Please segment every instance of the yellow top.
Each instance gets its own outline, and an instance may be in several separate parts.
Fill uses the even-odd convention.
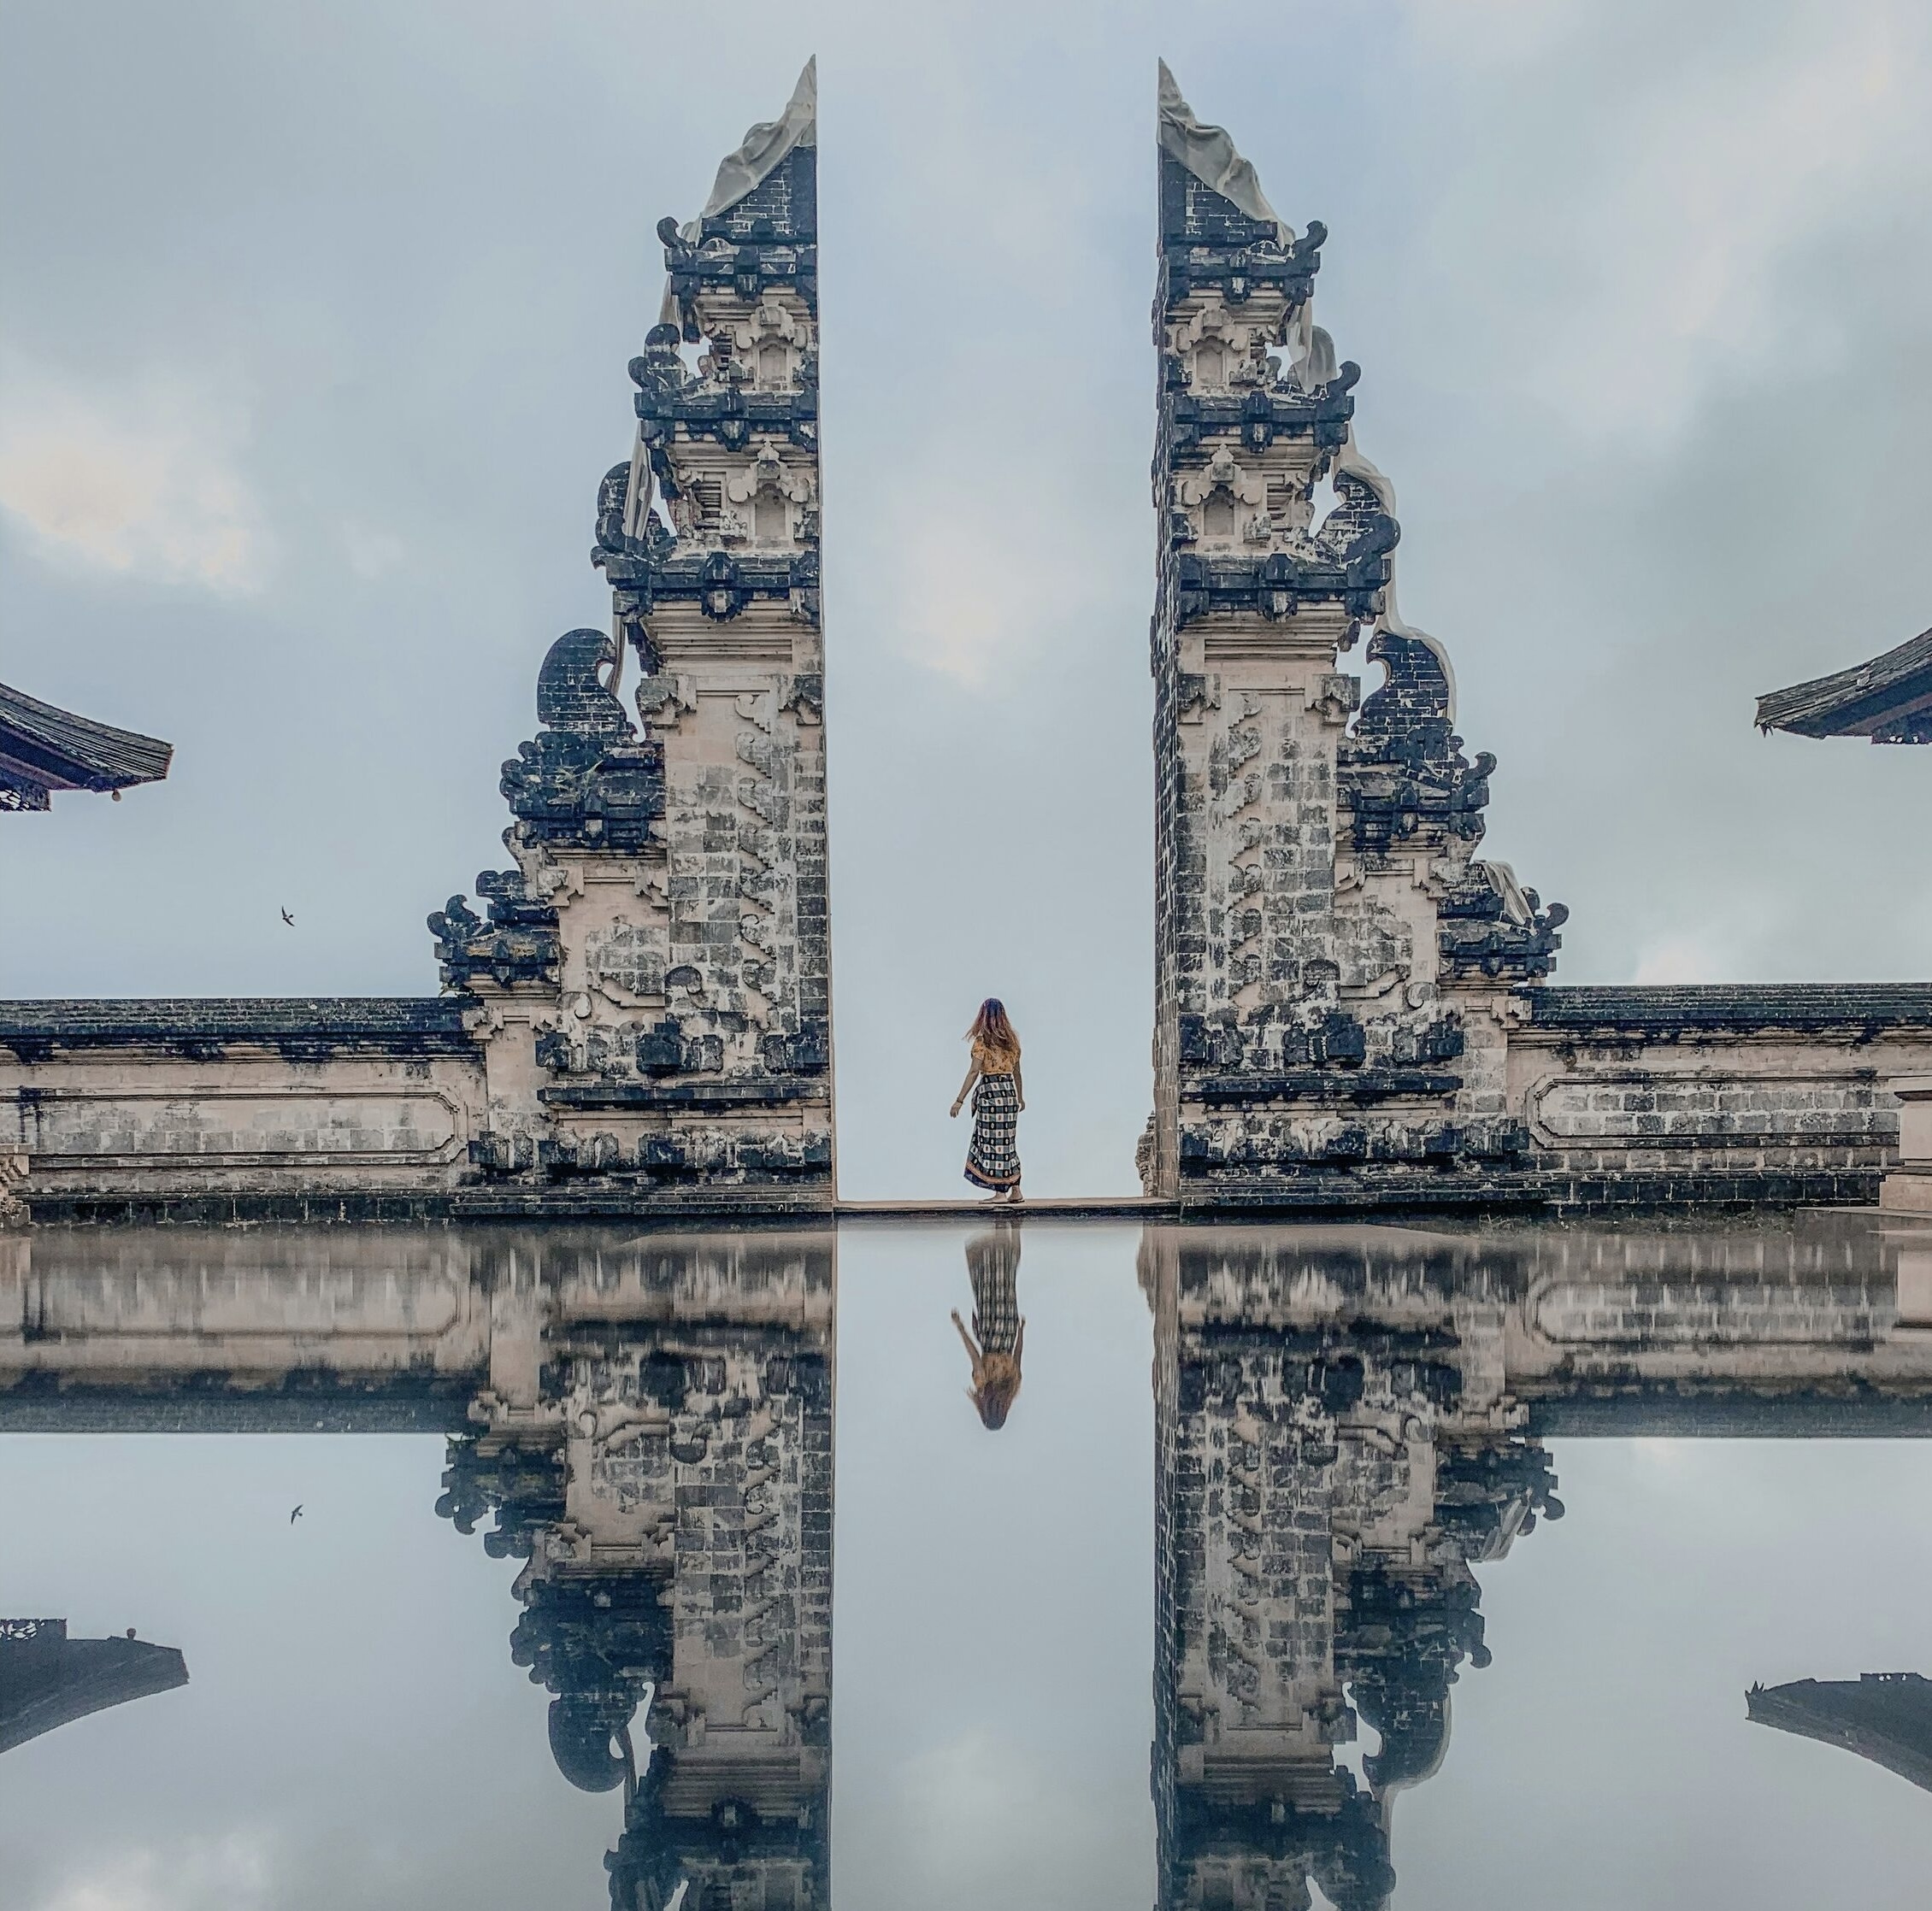
[[[1009,1075],[1016,1073],[1019,1063],[1018,1054],[1006,1054],[994,1050],[976,1040],[973,1045],[972,1055],[974,1062],[984,1075]]]

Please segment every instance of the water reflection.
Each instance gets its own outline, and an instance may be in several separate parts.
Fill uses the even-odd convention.
[[[1153,1898],[1163,1911],[1281,1911],[1324,1898],[1342,1911],[1417,1901],[1433,1882],[1399,1843],[1398,1800],[1455,1767],[1452,1701],[1498,1679],[1526,1626],[1484,1621],[1482,1585],[1501,1561],[1551,1556],[1535,1529],[1564,1513],[1547,1443],[1585,1436],[1921,1437],[1932,1428],[1932,1232],[1852,1220],[1692,1232],[1638,1228],[1149,1227],[1137,1263],[1153,1325],[1155,1455],[1115,1447],[1154,1529]],[[548,1757],[609,1814],[598,1849],[617,1911],[822,1911],[829,1904],[835,1237],[804,1230],[657,1235],[350,1229],[253,1232],[52,1231],[0,1241],[0,1432],[432,1432],[448,1439],[438,1514],[516,1574],[495,1647],[548,1694]],[[863,1329],[847,1346],[851,1377],[943,1407],[947,1438],[902,1489],[943,1502],[978,1467],[987,1538],[1087,1517],[1028,1441],[1071,1416],[1068,1349],[1111,1397],[1146,1403],[1140,1354],[1096,1355],[1080,1336],[1053,1225],[1015,1218],[934,1240],[945,1267]],[[1932,1772],[1932,1689],[1886,1665],[1832,1666],[1833,1638],[1819,1633],[1750,1697],[1751,1717],[1857,1751],[1923,1784]],[[932,1332],[963,1251],[973,1310],[953,1314],[982,1426],[1004,1426],[1020,1393],[1026,1332],[1017,1276],[1029,1226],[1039,1361],[1063,1361],[1004,1440],[987,1445],[951,1396],[958,1356]],[[1026,1549],[998,1546],[960,1647],[970,1661],[1010,1653],[1041,1596]],[[846,1557],[847,1584],[886,1571],[886,1540]],[[1150,1661],[1113,1646],[1122,1689],[1140,1685]],[[1570,1534],[1613,1509],[1576,1492]],[[922,1692],[922,1668],[900,1650],[889,1673]],[[902,1374],[911,1338],[927,1368]]]
[[[1878,1763],[1924,1790],[1932,1790],[1932,1681],[1915,1673],[1866,1673],[1856,1681],[1799,1680],[1770,1689],[1755,1685],[1747,1695],[1747,1716],[1753,1722],[1842,1748]]]
[[[1862,1219],[1788,1232],[1540,1229],[1458,1237],[1404,1229],[1149,1229],[1140,1273],[1155,1314],[1157,1428],[1155,1794],[1161,1907],[1259,1911],[1309,1904],[1311,1882],[1341,1911],[1371,1911],[1396,1895],[1389,1841],[1396,1794],[1435,1773],[1449,1750],[1451,1691],[1461,1668],[1490,1663],[1476,1572],[1564,1510],[1542,1435],[1923,1433],[1932,1403],[1932,1232],[1887,1236]],[[1864,1680],[1836,1712],[1883,1710],[1894,1734],[1922,1697],[1919,1680]],[[1380,1740],[1356,1769],[1339,1753],[1365,1724]],[[1788,1697],[1768,1721],[1800,1731]]]
[[[1021,1387],[1026,1320],[1019,1312],[1017,1275],[1021,1255],[1021,1230],[1010,1221],[967,1239],[965,1255],[973,1298],[973,1328],[969,1334],[957,1309],[950,1316],[969,1356],[971,1381],[968,1392],[987,1430],[997,1431],[1004,1426]]]
[[[1140,1273],[1156,1310],[1157,1575],[1155,1781],[1161,1906],[1305,1906],[1311,1879],[1340,1911],[1369,1911],[1393,1894],[1389,1820],[1395,1794],[1433,1774],[1447,1749],[1450,1689],[1463,1662],[1488,1663],[1472,1562],[1499,1558],[1545,1514],[1560,1515],[1547,1458],[1497,1396],[1499,1373],[1468,1371],[1465,1353],[1485,1304],[1474,1256],[1393,1229],[1282,1237],[1158,1229],[1144,1244]],[[1335,1755],[1360,1720],[1381,1735],[1358,1779]]]
[[[495,1556],[521,1559],[510,1655],[551,1693],[549,1743],[558,1770],[582,1790],[623,1790],[621,1832],[606,1861],[614,1908],[743,1904],[765,1911],[821,1911],[828,1902],[833,1241],[824,1232],[650,1238],[627,1244],[548,1235],[416,1236],[349,1232],[319,1236],[42,1236],[12,1267],[21,1327],[0,1375],[0,1424],[18,1430],[451,1430],[439,1512]]]
[[[547,1266],[541,1245],[506,1248],[487,1279],[494,1294],[530,1298],[505,1310],[521,1328],[468,1408],[477,1430],[453,1441],[439,1510],[468,1532],[487,1511],[496,1520],[486,1547],[527,1560],[514,1590],[525,1608],[510,1641],[514,1660],[552,1693],[549,1738],[560,1770],[583,1790],[625,1789],[624,1833],[607,1861],[615,1908],[659,1911],[685,1885],[693,1902],[803,1911],[828,1903],[832,1430],[832,1255],[830,1238],[775,1235],[704,1240],[664,1238]],[[641,1710],[648,1725],[649,1760],[639,1776],[630,1728]]]
[[[133,1628],[121,1638],[71,1638],[65,1620],[0,1618],[0,1754],[86,1715],[188,1684],[188,1672],[180,1650],[140,1641]]]

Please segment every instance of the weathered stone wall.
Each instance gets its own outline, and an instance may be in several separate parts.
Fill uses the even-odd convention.
[[[1527,1128],[1543,1197],[1562,1205],[1872,1204],[1900,1147],[1899,1104],[1888,1084],[1932,1067],[1932,984],[1544,989],[1526,991],[1508,1038],[1508,1103]]]
[[[483,1104],[484,1069],[456,1003],[380,998],[206,1000],[0,1003],[0,1152],[16,1150],[27,1159],[22,1192],[44,1218],[229,1220],[278,1213],[320,1220],[346,1214],[402,1216],[441,1202],[466,1172]]]
[[[1932,1214],[1932,1074],[1913,1072],[1892,1077],[1889,1086],[1900,1106],[1899,1158],[1880,1188],[1880,1205],[1885,1208],[1917,1214]]]

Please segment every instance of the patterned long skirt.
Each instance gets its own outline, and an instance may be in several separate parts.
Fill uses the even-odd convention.
[[[1017,1347],[1021,1321],[1016,1279],[1021,1254],[1020,1229],[1014,1223],[1004,1222],[967,1240],[965,1252],[973,1297],[973,1330],[983,1353],[1013,1355]]]
[[[1010,1074],[981,1075],[975,1088],[973,1103],[974,1129],[963,1175],[972,1184],[995,1192],[1004,1191],[1020,1184],[1021,1166],[1016,1149],[1017,1090],[1015,1078]]]

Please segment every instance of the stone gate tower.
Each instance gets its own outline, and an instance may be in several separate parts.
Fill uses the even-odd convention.
[[[813,1209],[833,1201],[829,985],[820,612],[815,72],[809,64],[780,120],[752,127],[694,222],[661,221],[669,280],[661,316],[631,367],[637,421],[633,454],[602,480],[592,557],[613,589],[612,629],[569,632],[551,648],[538,683],[539,735],[504,772],[515,869],[478,878],[487,922],[458,897],[433,919],[445,983],[476,999],[465,1018],[486,1054],[489,1115],[470,1157],[511,1211],[578,1182],[588,1205],[625,1198]],[[634,729],[616,693],[629,656],[639,668]]]
[[[1494,1197],[1528,1166],[1530,1134],[1506,1109],[1507,1029],[1525,1010],[1522,989],[1552,969],[1564,908],[1545,908],[1503,866],[1476,860],[1493,757],[1467,758],[1454,729],[1453,680],[1442,647],[1397,614],[1391,557],[1399,536],[1390,485],[1355,446],[1352,421],[1358,367],[1341,362],[1311,313],[1324,227],[1298,234],[1279,220],[1224,130],[1199,123],[1163,66],[1159,110],[1159,279],[1153,320],[1160,368],[1154,490],[1162,532],[1152,642],[1157,773],[1156,1116],[1145,1167],[1150,1191],[1193,1207]],[[1387,680],[1365,700],[1339,661],[1363,636]]]

